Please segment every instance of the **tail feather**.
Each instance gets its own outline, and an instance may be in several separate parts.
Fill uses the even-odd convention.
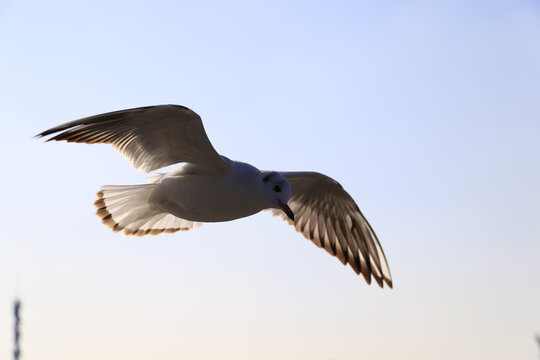
[[[103,186],[97,194],[98,199],[94,203],[97,209],[96,215],[101,218],[104,225],[110,228],[115,232],[123,231],[125,235],[135,236],[154,235],[162,233],[173,233],[177,231],[185,231],[193,228],[200,227],[202,223],[189,221],[164,212],[149,203],[149,197],[158,184],[145,184],[143,185],[134,185],[124,186],[120,185],[110,186]]]

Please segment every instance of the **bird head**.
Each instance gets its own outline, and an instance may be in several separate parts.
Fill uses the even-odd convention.
[[[294,222],[294,214],[287,204],[290,198],[292,193],[290,185],[283,175],[278,172],[273,171],[271,172],[263,172],[261,180],[267,197],[270,202],[270,208],[280,209]]]

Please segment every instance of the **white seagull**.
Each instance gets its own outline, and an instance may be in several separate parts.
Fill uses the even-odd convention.
[[[177,163],[186,163],[179,168],[168,173],[158,173],[148,178],[149,184],[102,186],[95,202],[97,213],[105,225],[117,232],[122,230],[125,235],[141,236],[182,231],[201,226],[203,222],[215,222],[228,221],[252,215],[263,210],[270,210],[275,215],[279,215],[312,242],[340,260],[344,265],[348,263],[357,274],[361,273],[369,285],[372,275],[381,288],[385,283],[392,288],[392,279],[384,253],[375,233],[349,194],[332,178],[316,172],[293,172],[261,171],[249,164],[231,160],[217,153],[207,137],[200,116],[187,107],[176,105],[159,105],[124,110],[97,115],[66,123],[42,132],[36,136],[41,137],[60,132],[47,140],[87,143],[101,143],[110,144],[131,163],[136,170],[146,173]]]

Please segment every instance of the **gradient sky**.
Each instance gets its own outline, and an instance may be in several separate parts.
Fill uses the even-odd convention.
[[[401,1],[191,2],[29,1],[0,1],[0,66],[2,193],[0,252],[0,358],[9,358],[12,347],[11,302],[16,295],[22,298],[23,359],[227,359],[342,360],[365,359],[537,359],[539,350],[533,338],[540,329],[540,8],[538,1]],[[366,285],[363,279],[302,237],[282,221],[265,213],[229,223],[212,224],[184,233],[132,239],[110,232],[94,215],[93,198],[101,185],[142,183],[146,179],[108,146],[41,142],[32,136],[54,125],[106,111],[172,102],[190,107],[202,116],[208,135],[219,153],[264,169],[320,171],[333,177],[354,197],[380,238],[396,284],[393,291]]]

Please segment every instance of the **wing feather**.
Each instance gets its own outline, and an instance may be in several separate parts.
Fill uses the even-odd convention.
[[[159,105],[123,110],[97,115],[66,123],[45,131],[36,136],[40,137],[57,134],[46,141],[62,141],[92,144],[97,143],[105,143],[111,145],[130,162],[135,169],[147,173],[169,165],[185,162],[194,164],[211,173],[221,173],[227,170],[228,166],[212,146],[206,134],[200,117],[193,111],[185,107],[177,105]]]
[[[389,288],[393,286],[392,279],[385,255],[375,233],[349,194],[333,179],[320,173],[310,172],[282,172],[283,175],[291,185],[292,195],[288,203],[295,215],[295,222],[288,221],[299,232],[316,245],[323,248],[332,255],[337,257],[343,264],[349,264],[357,274],[362,274],[366,281],[371,284],[372,276],[381,288],[386,283]],[[279,214],[286,220],[286,216]]]

